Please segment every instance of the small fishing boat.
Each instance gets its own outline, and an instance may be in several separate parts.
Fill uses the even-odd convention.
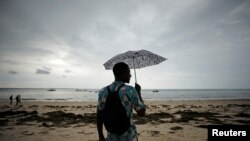
[[[76,89],[76,92],[82,92],[84,90],[82,89]]]
[[[48,89],[48,91],[55,91],[57,90],[53,88],[49,88],[51,89]]]
[[[154,90],[151,92],[155,93],[159,92],[159,90]]]

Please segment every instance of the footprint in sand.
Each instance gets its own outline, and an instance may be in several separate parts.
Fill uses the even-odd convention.
[[[81,131],[76,133],[80,134],[94,134],[94,132],[89,132],[88,132]]]
[[[48,134],[48,131],[41,131],[43,132],[39,132],[39,134],[46,135],[44,134]]]
[[[150,131],[151,135],[151,136],[155,137],[159,135],[160,133],[160,131]]]
[[[20,133],[23,133],[21,134],[28,135],[33,135],[35,133],[28,131],[24,131]]]
[[[170,129],[175,131],[178,130],[182,130],[184,128],[177,126],[173,126],[175,127],[171,127]]]

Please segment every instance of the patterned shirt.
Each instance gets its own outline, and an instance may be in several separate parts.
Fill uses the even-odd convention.
[[[134,87],[128,85],[124,85],[119,91],[119,96],[124,107],[126,111],[128,117],[130,117],[130,123],[131,127],[124,133],[122,135],[118,135],[107,132],[107,140],[110,141],[137,141],[137,132],[136,127],[133,120],[133,109],[137,111],[138,111],[144,108],[144,104],[143,103],[139,98],[138,94]],[[105,87],[100,90],[98,99],[97,110],[102,110],[105,108],[105,104],[108,93],[107,87]],[[110,86],[111,93],[112,92],[114,92],[119,86],[123,84],[123,82],[119,81],[114,81]]]

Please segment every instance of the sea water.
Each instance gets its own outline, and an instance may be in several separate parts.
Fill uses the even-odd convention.
[[[171,100],[175,101],[184,100],[211,100],[232,99],[250,99],[250,89],[159,89],[158,88],[159,92],[155,92],[151,89],[142,89],[142,96],[144,100],[165,101]],[[13,99],[15,100],[16,95],[21,95],[21,99],[27,101],[97,101],[98,97],[98,89],[91,89],[83,90],[68,88],[57,88],[56,91],[48,91],[48,89],[42,88],[0,88],[0,101],[5,101],[9,100],[10,95],[13,95]]]

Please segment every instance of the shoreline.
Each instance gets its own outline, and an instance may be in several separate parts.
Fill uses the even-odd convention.
[[[192,99],[176,100],[158,100],[152,99],[152,100],[147,99],[143,99],[144,101],[149,102],[184,102],[201,101],[250,101],[250,99],[232,99],[226,98],[228,99]],[[97,102],[97,100],[93,100],[71,101],[64,99],[58,99],[44,100],[28,99],[21,99],[21,101],[30,103],[39,102],[46,102],[44,103],[49,102],[47,103],[56,102],[60,102],[64,103],[65,102],[69,103],[73,103],[77,102],[75,103],[86,102]],[[5,99],[0,99],[0,103],[7,103],[11,100]],[[16,100],[13,100],[13,104],[15,101]]]

